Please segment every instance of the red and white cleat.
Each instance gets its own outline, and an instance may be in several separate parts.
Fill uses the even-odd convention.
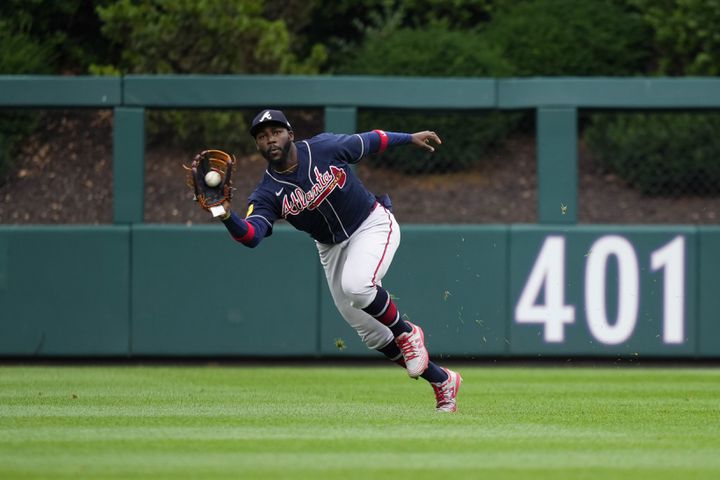
[[[427,369],[429,361],[428,353],[424,343],[424,334],[421,328],[409,322],[407,322],[412,328],[411,332],[399,335],[395,340],[403,356],[408,374],[412,378],[417,378]]]
[[[456,400],[460,386],[462,382],[462,377],[458,373],[445,368],[442,369],[448,374],[448,379],[441,383],[431,383],[435,393],[436,401],[436,411],[441,412],[456,412],[457,409]]]

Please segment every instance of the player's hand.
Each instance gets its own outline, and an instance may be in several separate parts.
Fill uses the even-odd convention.
[[[438,145],[442,144],[442,141],[436,133],[432,131],[420,131],[412,134],[412,144],[413,144],[430,152],[434,152],[435,148],[430,144],[431,141]]]

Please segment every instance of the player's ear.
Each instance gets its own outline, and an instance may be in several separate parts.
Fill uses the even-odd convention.
[[[289,139],[292,141],[294,140],[294,134],[293,130],[288,130]]]

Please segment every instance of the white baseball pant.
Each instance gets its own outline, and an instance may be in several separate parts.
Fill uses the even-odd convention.
[[[389,328],[367,313],[362,310],[372,302],[376,294],[376,285],[381,285],[381,281],[388,270],[400,242],[401,236],[399,226],[392,213],[378,203],[369,216],[349,238],[341,243],[332,245],[316,242],[320,258],[335,305],[348,324],[354,328],[368,348],[375,349],[385,347],[394,337]]]

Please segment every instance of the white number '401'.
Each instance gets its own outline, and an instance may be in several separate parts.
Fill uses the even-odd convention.
[[[599,238],[591,247],[585,269],[585,312],[589,330],[595,339],[602,343],[612,345],[623,343],[629,339],[635,329],[640,299],[639,267],[635,251],[631,243],[623,237],[611,235]],[[544,324],[544,340],[549,343],[564,342],[564,326],[575,322],[575,306],[565,304],[565,238],[561,236],[548,236],[542,246],[529,277],[522,291],[515,309],[515,321],[522,324]],[[683,343],[684,336],[684,237],[678,236],[670,242],[651,254],[651,267],[653,271],[664,270],[663,293],[663,342],[671,344]],[[607,318],[606,303],[606,281],[607,263],[611,256],[616,259],[618,266],[617,316],[612,322]],[[541,292],[544,294],[543,302],[538,302]]]

